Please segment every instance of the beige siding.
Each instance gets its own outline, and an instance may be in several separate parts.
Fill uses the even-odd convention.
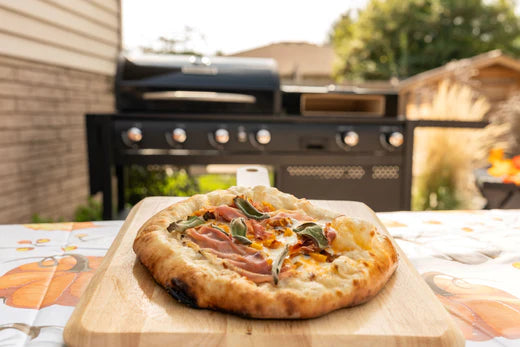
[[[0,55],[0,224],[30,222],[35,213],[46,218],[73,220],[75,208],[86,203],[88,194],[88,181],[86,140],[84,120],[85,113],[113,112],[113,76],[83,71]]]
[[[0,55],[11,56],[49,64],[93,72],[105,75],[113,75],[115,71],[116,58],[121,46],[120,23],[120,0],[0,0]]]

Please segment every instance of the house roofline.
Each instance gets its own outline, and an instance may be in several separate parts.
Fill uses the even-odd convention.
[[[414,87],[418,87],[431,82],[441,79],[447,75],[458,69],[466,67],[481,68],[492,65],[497,64],[497,63],[515,70],[520,71],[520,61],[504,54],[501,50],[495,50],[484,53],[468,58],[452,61],[440,67],[436,68],[420,73],[401,81],[400,84],[400,91],[403,92],[408,90]]]

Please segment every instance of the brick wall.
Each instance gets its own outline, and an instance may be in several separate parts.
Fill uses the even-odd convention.
[[[85,203],[88,195],[88,175],[84,115],[88,112],[112,112],[114,107],[113,88],[113,77],[7,57],[0,55],[0,224],[29,222],[34,214],[55,219],[62,217],[66,220],[72,220],[75,208],[79,205]]]

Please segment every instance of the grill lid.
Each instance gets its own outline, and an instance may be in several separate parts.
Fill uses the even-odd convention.
[[[198,105],[203,105],[204,112],[225,112],[270,113],[279,111],[279,103],[280,83],[275,61],[271,59],[227,57],[204,57],[189,55],[128,55],[120,57],[116,79],[116,90],[117,106],[119,110],[150,110],[194,112],[198,112]]]

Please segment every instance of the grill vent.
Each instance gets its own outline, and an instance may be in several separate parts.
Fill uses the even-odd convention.
[[[399,177],[399,166],[394,165],[396,166],[373,166],[372,169],[372,179],[398,179]]]
[[[322,179],[361,179],[365,174],[365,170],[360,166],[290,166],[286,168],[290,176],[317,176]]]

